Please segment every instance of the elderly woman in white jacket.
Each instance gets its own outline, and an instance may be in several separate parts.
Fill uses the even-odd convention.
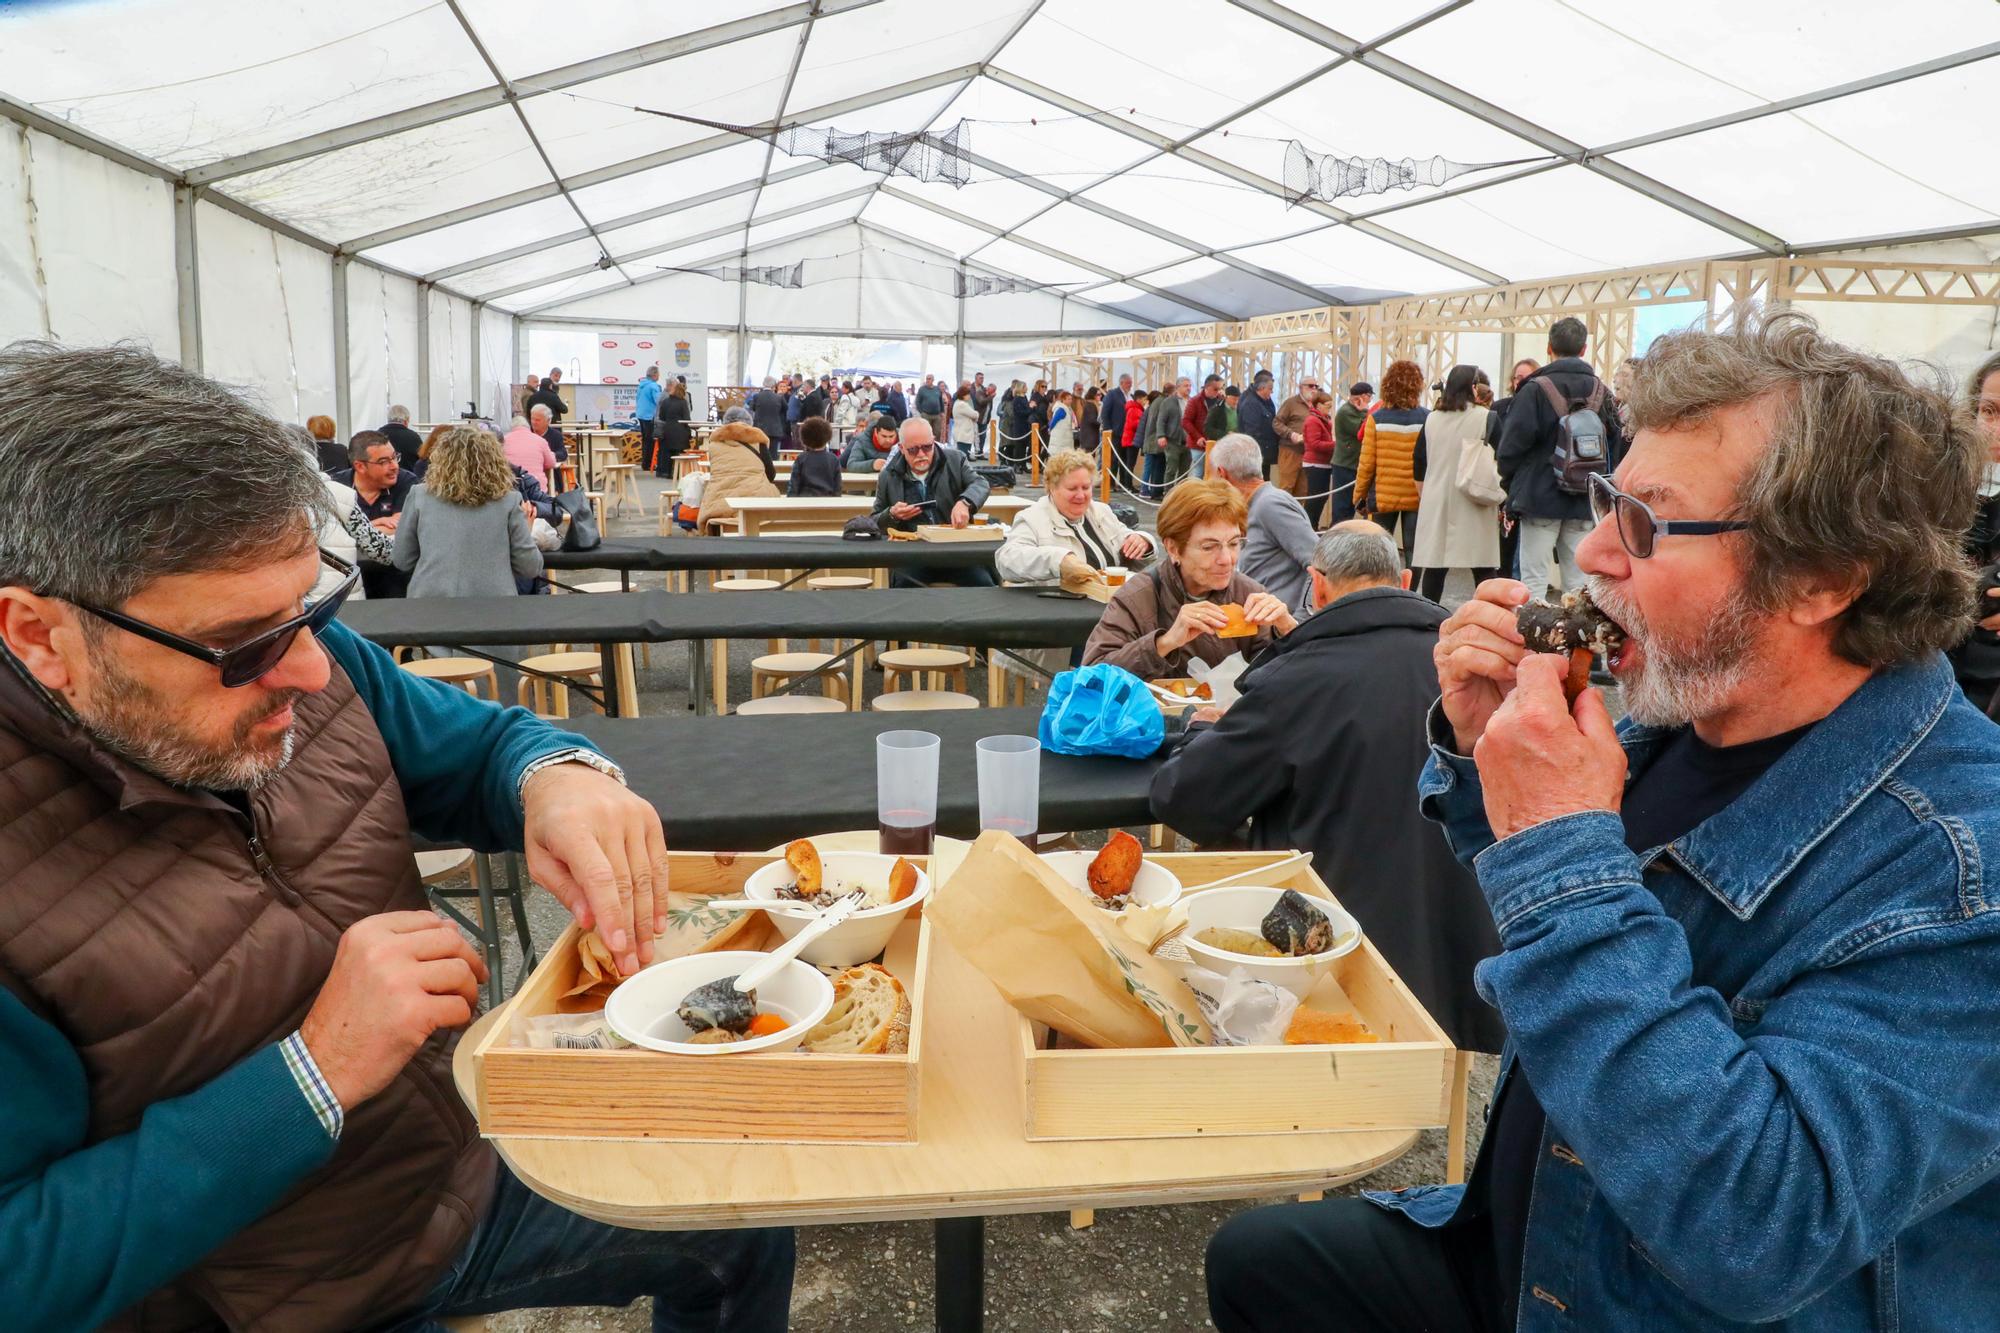
[[[1092,498],[1097,476],[1094,459],[1080,449],[1051,454],[1045,471],[1046,495],[1016,515],[995,558],[1002,581],[1020,583],[1058,583],[1066,570],[1108,569],[1124,561],[1139,561],[1155,552],[1155,538],[1121,524],[1109,506]]]

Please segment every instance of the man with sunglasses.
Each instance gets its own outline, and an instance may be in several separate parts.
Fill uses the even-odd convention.
[[[26,342],[0,351],[0,376],[29,390],[0,406],[0,716],[0,1209],[0,1301],[8,1327],[320,1330],[430,1328],[439,1316],[555,1304],[621,1304],[651,1294],[658,1328],[782,1329],[793,1255],[788,1232],[657,1234],[614,1231],[539,1200],[498,1163],[453,1088],[451,1054],[478,1001],[486,966],[457,930],[430,911],[409,850],[412,833],[483,849],[525,849],[531,874],[604,938],[626,972],[649,960],[666,911],[664,847],[658,817],[580,737],[408,673],[332,619],[357,573],[313,546],[324,484],[285,429],[210,381],[130,347],[70,351]],[[324,568],[339,579],[330,595],[307,602]]]
[[[987,481],[958,450],[940,449],[927,421],[919,415],[901,423],[898,447],[879,472],[873,514],[883,526],[912,531],[922,524],[946,524],[957,529],[967,526],[991,490]],[[912,567],[894,572],[892,586],[922,588],[933,582],[949,582],[964,586],[991,587],[994,581],[991,571],[983,568]]]
[[[1961,697],[1942,652],[1959,635],[1973,582],[1956,540],[1973,506],[1981,452],[1946,391],[1822,337],[1808,319],[1787,314],[1725,334],[1682,332],[1654,342],[1631,399],[1637,438],[1615,476],[1592,487],[1596,522],[1577,551],[1595,601],[1626,633],[1611,662],[1628,717],[1616,726],[1599,691],[1566,701],[1564,658],[1526,653],[1514,619],[1528,589],[1495,579],[1443,624],[1422,804],[1479,879],[1503,950],[1474,973],[1510,1034],[1471,1182],[1244,1215],[1211,1247],[1210,1294],[1220,1328],[1704,1330],[1775,1321],[1790,1329],[1978,1328],[1992,1325],[1990,1261],[2000,1244],[2000,895],[1986,882],[2000,858],[2000,732]]]

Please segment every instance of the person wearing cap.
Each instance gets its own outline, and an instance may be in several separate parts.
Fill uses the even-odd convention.
[[[1332,489],[1332,523],[1342,522],[1356,515],[1353,486],[1357,475],[1365,428],[1374,396],[1374,387],[1362,380],[1351,385],[1347,398],[1336,411],[1333,418],[1333,448],[1331,456],[1330,485]]]
[[[1301,496],[1305,422],[1310,413],[1312,396],[1320,387],[1318,376],[1310,374],[1303,376],[1297,391],[1285,400],[1279,409],[1274,423],[1277,442],[1277,459],[1275,483],[1280,489],[1296,496]]]

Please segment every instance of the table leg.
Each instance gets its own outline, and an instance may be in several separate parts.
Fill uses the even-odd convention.
[[[600,643],[599,652],[604,674],[602,690],[606,715],[613,717],[620,716],[625,706],[626,685],[616,650],[618,645],[610,643]]]
[[[988,708],[997,708],[1004,707],[1006,702],[1007,676],[1001,667],[998,652],[989,652],[986,666],[988,682],[987,703]]]
[[[984,1217],[938,1218],[934,1223],[936,1297],[935,1302],[935,1326],[939,1333],[979,1333],[983,1326],[984,1268]]]
[[[1458,1184],[1464,1182],[1469,1087],[1472,1053],[1462,1050],[1455,1053],[1448,1107],[1446,1184]]]
[[[703,702],[708,696],[707,673],[709,646],[705,639],[689,640],[689,701],[687,707],[698,715],[704,714]]]
[[[617,644],[619,659],[619,704],[621,717],[637,717],[640,713],[637,686],[637,675],[631,643]]]
[[[712,714],[718,716],[725,715],[728,710],[727,702],[728,692],[728,639],[718,638],[711,643],[714,657],[711,673],[711,684],[713,695]]]

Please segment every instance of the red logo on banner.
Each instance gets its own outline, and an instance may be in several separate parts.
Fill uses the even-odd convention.
[[[636,345],[639,350],[649,350],[653,348],[654,344],[649,341],[639,341]]]
[[[602,381],[603,383],[610,384],[615,384],[618,382],[616,376],[605,376]]]
[[[631,359],[621,359],[619,363],[622,366],[631,367],[637,364],[635,360]]]
[[[608,349],[616,349],[619,345],[616,340],[606,340],[601,343],[601,347]]]

